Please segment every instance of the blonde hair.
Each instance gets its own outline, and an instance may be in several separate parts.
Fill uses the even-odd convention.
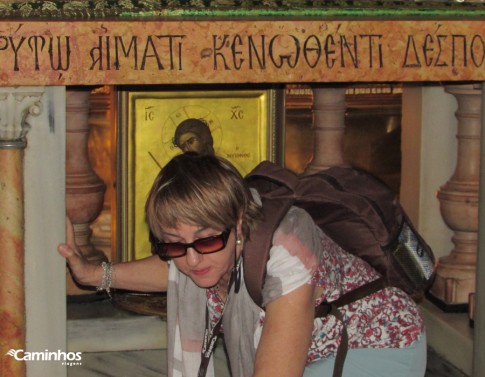
[[[240,174],[232,164],[221,157],[210,155],[200,155],[196,153],[188,152],[173,158],[160,172],[155,180],[148,197],[145,208],[146,220],[151,232],[159,239],[165,228],[174,228],[180,223],[222,230],[235,227],[240,217],[242,216],[242,230],[245,238],[249,237],[250,230],[254,228],[261,217],[260,207],[254,202],[252,195]]]

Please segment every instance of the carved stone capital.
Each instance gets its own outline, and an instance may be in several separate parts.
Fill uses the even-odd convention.
[[[40,100],[44,92],[44,87],[0,87],[0,149],[21,149],[26,147],[26,136],[30,128],[28,121],[28,116],[36,116],[40,114],[42,110],[42,105]]]

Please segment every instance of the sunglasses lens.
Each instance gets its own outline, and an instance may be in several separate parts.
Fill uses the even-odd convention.
[[[225,246],[230,233],[230,229],[228,229],[221,234],[215,236],[199,239],[190,244],[180,243],[166,243],[157,241],[153,235],[150,235],[150,240],[152,243],[152,253],[158,255],[163,260],[181,257],[187,254],[187,248],[192,247],[200,254],[211,253],[222,250]]]
[[[167,244],[162,244],[160,250],[162,255],[167,258],[176,258],[184,255],[185,253],[185,247],[183,244],[171,243],[165,243]]]
[[[220,235],[209,238],[199,240],[195,241],[194,245],[195,249],[201,253],[209,253],[221,250],[225,245],[224,239],[222,234]]]

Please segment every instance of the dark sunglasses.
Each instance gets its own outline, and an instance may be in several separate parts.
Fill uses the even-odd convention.
[[[202,238],[196,240],[191,243],[167,242],[161,242],[150,232],[149,238],[151,245],[152,254],[158,255],[164,261],[174,258],[185,256],[188,248],[192,248],[200,254],[209,254],[217,252],[221,250],[226,246],[231,230],[232,229],[227,229],[218,235]]]

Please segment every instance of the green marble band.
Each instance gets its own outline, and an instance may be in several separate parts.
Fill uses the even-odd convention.
[[[77,1],[69,0],[45,1],[28,1],[5,3],[0,4],[0,19],[18,19],[22,18],[37,19],[77,19],[81,20],[92,19],[122,18],[127,19],[145,19],[165,17],[170,18],[237,18],[268,17],[309,19],[314,18],[393,19],[410,19],[414,18],[437,19],[452,19],[463,18],[470,19],[485,18],[485,7],[483,3],[476,1],[457,1],[429,0],[425,1],[355,0],[322,0],[318,1],[308,0],[81,0]]]

